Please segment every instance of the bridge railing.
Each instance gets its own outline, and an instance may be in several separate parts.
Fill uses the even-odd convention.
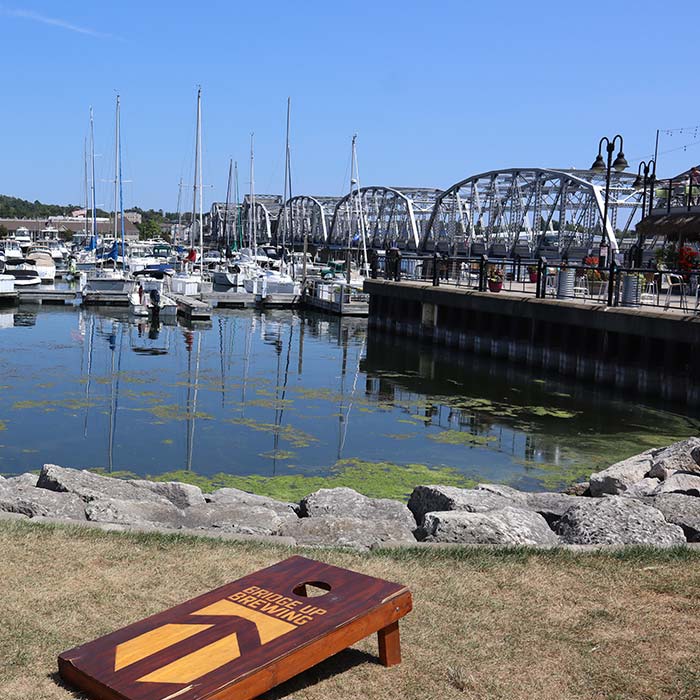
[[[483,292],[568,300],[584,304],[630,307],[647,307],[660,311],[672,310],[695,314],[700,313],[700,269],[662,269],[623,267],[614,263],[606,267],[564,262],[550,263],[544,258],[535,259],[444,256],[427,256],[403,255],[397,260],[391,257],[380,259],[376,271],[377,276],[398,281],[405,280],[472,289]]]

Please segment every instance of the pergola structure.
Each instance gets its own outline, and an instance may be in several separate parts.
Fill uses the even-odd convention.
[[[337,202],[333,215],[328,238],[329,247],[360,247],[363,232],[367,248],[384,249],[395,247],[408,250],[417,250],[428,223],[433,206],[440,192],[436,189],[416,188],[396,188],[377,186],[357,188]]]
[[[466,178],[438,195],[419,248],[425,252],[437,250],[453,255],[472,255],[487,253],[491,255],[531,257],[545,255],[551,259],[564,256],[572,258],[585,256],[602,238],[605,188],[605,174],[587,170],[554,170],[539,168],[514,168],[491,171]],[[613,172],[611,177],[609,213],[605,228],[612,252],[618,252],[621,239],[627,236],[633,239],[632,224],[641,213],[641,191],[632,187],[636,174]]]

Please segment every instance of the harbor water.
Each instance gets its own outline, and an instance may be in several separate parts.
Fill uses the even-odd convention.
[[[657,405],[491,360],[368,331],[366,320],[337,318],[310,313],[233,311],[215,313],[212,322],[204,326],[154,325],[129,318],[127,310],[63,308],[35,311],[0,309],[0,473],[7,475],[38,469],[45,463],[151,477],[189,478],[194,483],[235,486],[284,494],[308,492],[323,485],[351,485],[371,495],[403,495],[416,483],[501,482],[525,489],[558,489],[620,459],[698,432],[699,418],[672,406]]]

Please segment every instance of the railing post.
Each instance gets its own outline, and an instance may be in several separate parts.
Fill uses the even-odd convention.
[[[613,257],[609,270],[608,291],[608,295],[607,306],[612,307],[614,302],[616,279],[616,264]]]
[[[537,264],[537,273],[536,294],[536,298],[544,298],[546,289],[546,259],[543,257],[539,257]]]

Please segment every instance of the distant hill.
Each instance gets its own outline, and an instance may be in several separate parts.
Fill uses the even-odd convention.
[[[6,195],[0,195],[0,218],[34,218],[39,219],[54,216],[68,215],[73,211],[82,207],[73,205],[65,205],[43,204],[37,200],[33,202]]]

